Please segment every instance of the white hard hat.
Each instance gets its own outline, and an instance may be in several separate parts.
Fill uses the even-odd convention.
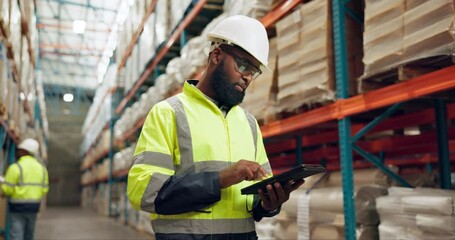
[[[261,68],[264,67],[269,70],[268,65],[269,43],[266,30],[263,24],[256,19],[241,15],[235,15],[226,18],[219,22],[207,36],[208,40],[213,42],[216,44],[220,44],[224,43],[237,45],[257,59],[261,64]]]
[[[24,140],[16,147],[19,149],[21,149],[25,150],[31,154],[34,155],[38,154],[39,144],[36,140],[29,138],[28,138]]]

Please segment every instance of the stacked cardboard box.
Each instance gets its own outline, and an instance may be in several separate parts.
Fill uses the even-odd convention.
[[[454,30],[451,24],[455,15],[454,4],[453,0],[436,0],[432,1],[418,0],[386,0],[382,1],[366,0],[365,8],[364,55],[365,72],[360,80],[368,79],[380,73],[395,69],[404,64],[410,63],[416,60],[437,56],[450,56],[453,52],[455,46],[455,42],[449,32]],[[364,91],[364,87],[360,86],[359,91]]]
[[[314,0],[302,5],[299,9],[276,23],[277,34],[278,62],[278,111],[293,111],[304,105],[311,105],[317,103],[325,103],[335,100],[336,87],[334,73],[334,57],[332,27],[331,2],[326,0]],[[348,72],[349,90],[350,94],[355,94],[356,84],[356,79],[363,71],[361,60],[363,53],[358,47],[361,41],[359,38],[361,30],[359,25],[350,17],[346,19],[346,39],[348,51],[347,50]],[[358,7],[353,5],[352,8],[359,12]]]
[[[424,188],[410,188],[392,187],[388,189],[389,195],[380,197],[376,200],[377,204],[377,208],[380,218],[379,233],[380,231],[380,239],[455,239],[455,216],[454,207],[455,191],[451,190],[447,190]]]

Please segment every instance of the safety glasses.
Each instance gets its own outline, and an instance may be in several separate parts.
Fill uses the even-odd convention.
[[[262,74],[262,72],[258,67],[254,66],[251,62],[246,59],[239,56],[232,51],[226,47],[224,47],[220,46],[220,49],[233,57],[234,61],[234,66],[236,70],[240,73],[245,76],[251,76],[253,80],[257,78],[258,76]]]

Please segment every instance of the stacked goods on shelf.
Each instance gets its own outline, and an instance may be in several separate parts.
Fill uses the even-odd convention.
[[[9,1],[10,12],[9,13],[9,25],[7,29],[8,43],[12,48],[13,54],[12,59],[17,67],[21,66],[21,54],[20,56],[21,48],[21,36],[22,38],[21,29],[21,14],[20,9],[18,3],[18,1]]]
[[[152,235],[155,234],[150,223],[150,213],[142,211],[138,211],[133,208],[131,204],[126,197],[126,193],[121,191],[122,189],[126,189],[125,183],[119,182],[121,183],[115,183],[115,188],[119,189],[118,194],[119,192],[118,199],[118,203],[112,204],[110,205],[114,208],[118,208],[113,211],[114,213],[117,209],[120,211],[118,220],[123,223],[127,223],[139,231],[148,233]]]
[[[145,22],[144,27],[137,44],[139,49],[138,50],[139,58],[138,62],[138,66],[140,74],[146,68],[149,61],[156,54],[155,50],[157,46],[157,42],[155,38],[154,28],[156,19],[156,14],[152,13],[148,18],[146,24]],[[117,49],[122,48],[121,46]],[[124,49],[126,47],[123,47],[123,51]]]
[[[279,215],[265,222],[262,221],[256,224],[259,230],[258,233],[265,239],[271,238],[278,239],[297,239],[298,234],[303,239],[336,239],[343,238],[344,234],[344,214],[342,194],[342,179],[341,172],[331,172],[326,175],[321,174],[312,176],[305,179],[305,184],[298,190],[290,195],[289,201],[284,204]],[[353,181],[356,188],[355,193],[356,207],[357,233],[358,239],[378,239],[378,228],[379,220],[375,206],[375,199],[379,196],[387,195],[387,188],[396,184],[389,177],[377,169],[359,169],[354,172]],[[429,184],[424,180],[433,175],[420,174],[421,176],[412,183],[424,183]],[[300,212],[295,212],[296,208]],[[406,178],[406,174],[402,177]]]
[[[269,12],[276,1],[272,0],[225,0],[223,8],[225,13],[229,16],[236,15],[245,15],[253,18],[260,19],[264,16]]]
[[[8,82],[13,80],[10,80],[10,75],[8,69],[8,62],[6,50],[5,46],[3,45],[1,41],[0,42],[0,119],[4,121],[7,119],[7,111]]]
[[[379,226],[380,239],[451,239],[455,238],[455,214],[454,209],[455,191],[451,190],[447,190],[424,188],[417,188],[413,189],[405,188],[393,187],[388,189],[389,195],[387,196],[379,197],[376,201],[377,208],[381,222]]]
[[[29,45],[27,51],[34,66],[35,64],[35,58],[38,53],[38,28],[36,27],[35,8],[33,1],[24,0],[20,0],[20,10],[22,14],[21,19],[22,30],[25,35],[26,40]]]
[[[451,36],[449,27],[455,16],[455,2],[452,0],[425,1],[421,0],[406,0],[406,11],[404,15],[404,40],[403,38],[404,57],[403,61],[408,62],[417,59],[440,55],[450,55],[454,52],[455,42]]]
[[[207,40],[202,36],[196,36],[188,41],[183,47],[180,52],[182,60],[188,65],[185,67],[191,71],[193,75],[200,72],[205,68],[207,60],[207,54],[205,54],[204,49],[207,45]]]
[[[99,162],[101,163],[99,164],[98,164],[91,168],[90,170],[83,173],[81,179],[81,185],[88,185],[93,183],[97,181],[101,181],[106,178],[108,173],[109,167],[109,159],[105,158]]]
[[[269,120],[269,116],[274,113],[274,104],[276,96],[274,90],[276,87],[276,66],[277,62],[276,39],[274,38],[269,40],[270,46],[268,62],[268,66],[271,71],[264,69],[262,74],[258,78],[251,82],[248,88],[247,88],[245,97],[242,106],[259,120],[263,120],[263,122],[267,122]]]
[[[336,188],[324,188],[312,190],[307,196],[299,195],[298,215],[299,235],[304,234],[309,234],[303,230],[309,230],[310,239],[338,239],[344,237],[344,219],[343,196],[343,189],[338,187]],[[387,195],[387,189],[383,187],[375,185],[366,185],[354,188],[355,208],[357,228],[359,239],[377,239],[379,219],[376,209],[376,197]],[[300,215],[301,212],[309,212],[309,216]]]
[[[299,85],[295,85],[301,82],[300,73],[301,67],[299,64],[302,58],[301,53],[303,46],[301,45],[300,36],[302,22],[301,21],[301,14],[298,9],[293,12],[276,23],[277,39],[277,45],[278,63],[277,67],[278,75],[278,86],[279,90],[277,98],[279,110],[288,108],[285,107],[296,100],[286,100],[294,95],[299,93],[301,90]]]
[[[404,64],[414,62],[412,61],[438,56],[450,56],[453,52],[455,44],[454,39],[450,36],[450,32],[454,31],[451,25],[455,15],[454,4],[453,0],[437,0],[433,1],[411,0],[402,0],[396,1],[392,0],[380,1],[368,0],[365,5],[364,58],[365,70],[364,75],[360,78],[359,91],[368,91],[369,87],[368,83],[364,82],[365,79],[371,78],[380,73],[395,69]],[[428,68],[427,72],[433,70]]]
[[[292,112],[303,105],[309,105],[334,101],[336,88],[335,87],[333,51],[331,6],[330,1],[324,0],[313,0],[303,5],[292,13],[276,23],[278,41],[277,45],[278,49],[278,111]],[[348,47],[348,54],[347,59],[349,68],[348,73],[350,84],[350,93],[355,95],[355,79],[361,74],[362,68],[360,60],[362,53],[356,45],[359,43],[358,37],[360,34],[360,25],[350,18],[346,18],[346,36]]]
[[[113,64],[109,66],[104,78],[103,82],[96,90],[92,105],[91,105],[83,124],[82,129],[82,135],[85,137],[81,146],[81,154],[86,153],[89,149],[95,142],[108,121],[111,119],[111,114],[112,89],[115,85],[116,81],[117,65]]]
[[[114,173],[119,171],[121,170],[128,169],[130,168],[132,164],[133,154],[135,150],[135,144],[134,144],[129,147],[126,148],[121,151],[116,153],[113,158],[113,171]]]
[[[125,134],[134,128],[135,124],[137,124],[140,119],[144,118],[148,113],[154,104],[158,103],[163,98],[161,94],[157,89],[155,85],[154,87],[150,87],[147,91],[140,96],[139,101],[134,103],[131,107],[126,108],[119,120],[115,123],[114,128],[114,139],[119,143],[118,141],[122,141]],[[164,74],[160,76],[162,78],[166,76]]]
[[[311,238],[302,236],[302,239],[338,239],[332,236],[344,237],[344,225],[343,200],[341,172],[331,172],[327,174],[320,174],[309,177],[305,179],[305,184],[299,189],[291,194],[289,200],[282,207],[280,214],[269,221],[256,223],[263,235],[264,239],[272,238],[277,239],[297,239],[298,231],[305,231],[309,234],[311,232]],[[378,218],[375,210],[374,203],[375,196],[381,196],[387,194],[386,190],[390,183],[390,179],[378,169],[363,169],[354,171],[354,183],[357,188],[355,192],[357,220],[359,224],[358,233],[365,237],[374,235],[377,231]],[[306,218],[303,217],[306,210],[307,212]],[[371,237],[366,239],[376,239]]]
[[[179,0],[165,1],[167,0],[157,0],[155,7],[155,11],[148,17],[138,41],[134,46],[131,54],[126,61],[125,69],[122,69],[122,77],[121,81],[124,82],[124,90],[126,94],[139,78],[146,67],[148,62],[155,54],[155,50],[167,39],[178,24],[191,2],[190,0],[183,1]],[[124,52],[130,43],[134,34],[137,30],[142,19],[150,5],[146,4],[142,1],[136,1],[130,7],[129,15],[132,18],[127,18],[119,34],[117,62],[121,62]]]
[[[34,16],[34,1],[29,1],[22,0],[18,1],[0,1],[0,24],[1,31],[0,38],[0,88],[0,120],[6,122],[11,133],[16,136],[18,140],[28,137],[33,137],[37,139],[40,145],[40,156],[44,161],[47,157],[47,151],[44,139],[47,138],[47,119],[43,91],[38,91],[35,73],[34,59],[37,49],[37,35],[38,33]],[[27,126],[33,122],[37,114],[38,124],[34,123],[34,129],[29,129]],[[36,100],[39,107],[35,108]],[[34,112],[38,108],[39,112]]]
[[[86,187],[81,189],[81,206],[87,208],[93,208],[94,206],[94,199],[95,198],[91,197],[95,195],[95,188],[93,187]]]
[[[225,15],[221,15],[216,18],[205,27],[201,35],[193,38],[181,49],[181,57],[178,57],[171,59],[166,67],[166,72],[160,75],[155,81],[154,86],[150,87],[147,92],[142,94],[137,102],[133,103],[131,107],[126,108],[120,119],[116,123],[114,127],[114,137],[117,142],[124,140],[125,134],[136,128],[138,123],[145,118],[149,111],[156,103],[181,91],[184,82],[192,76],[199,72],[205,67],[207,60],[207,54],[203,52],[208,45],[206,38],[206,34],[222,19],[225,18]]]
[[[108,209],[109,201],[109,195],[108,193],[110,188],[108,184],[102,183],[104,184],[99,184],[97,189],[96,190],[94,195],[95,197],[93,206],[96,211],[100,214],[105,216],[109,216],[109,207]],[[93,195],[89,196],[93,198]]]
[[[82,160],[81,170],[82,169],[86,169],[90,167],[94,162],[102,157],[107,154],[110,147],[110,141],[111,133],[108,129],[103,131],[100,135],[100,139],[86,152]]]

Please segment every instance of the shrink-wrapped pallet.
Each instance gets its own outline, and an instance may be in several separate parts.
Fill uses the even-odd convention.
[[[417,59],[441,55],[449,55],[454,52],[455,42],[449,33],[449,26],[455,16],[454,4],[454,0],[434,0],[430,1],[416,0],[406,0],[406,11],[404,15],[404,35],[403,44],[404,52],[403,61],[408,62]]]
[[[277,30],[278,64],[278,93],[277,97],[278,105],[278,111],[291,112],[299,108],[303,105],[311,105],[317,103],[326,103],[335,100],[335,94],[336,88],[334,72],[331,1],[323,0],[314,0],[304,4],[296,11],[276,23]],[[362,54],[358,47],[360,30],[359,24],[354,22],[351,18],[346,18],[346,34],[348,53],[344,61],[348,61],[348,77],[350,84],[349,94],[354,94],[356,87],[355,80],[363,71],[360,60]],[[354,5],[351,7],[357,10],[358,6]]]
[[[368,0],[365,3],[365,15],[364,48],[364,57],[365,71],[360,80],[362,81],[383,72],[396,69],[400,66],[414,62],[417,60],[438,56],[449,56],[453,53],[455,45],[454,39],[450,36],[450,32],[453,31],[453,20],[455,15],[454,4],[453,0],[436,0],[432,1],[418,0],[386,0],[382,1]],[[421,61],[418,66],[425,66],[425,62]],[[365,89],[368,87],[360,87]]]
[[[410,189],[410,188],[393,187],[389,189],[389,196],[384,196],[377,198],[376,203],[381,222],[379,226],[380,239],[451,239],[455,238],[455,220],[454,207],[455,191],[451,190],[447,190],[423,188]]]
[[[363,61],[365,65],[365,71],[364,75],[370,75],[382,69],[389,67],[402,59],[403,51],[404,24],[405,0],[385,0],[381,1],[371,0],[365,0],[365,28],[363,36],[364,44],[363,43],[364,53]]]
[[[156,16],[155,29],[156,42],[157,46],[158,46],[165,41],[170,34],[173,29],[175,29],[171,25],[172,19],[171,21],[172,16],[171,7],[171,2],[166,0],[158,0],[155,7]]]
[[[301,13],[300,10],[296,10],[276,23],[277,39],[277,43],[278,63],[277,67],[278,75],[278,87],[279,91],[277,97],[280,109],[285,109],[292,108],[291,104],[293,100],[287,101],[300,92],[299,86],[300,74],[300,70],[301,68],[299,62],[302,58],[302,45],[300,32],[302,27]]]
[[[358,169],[353,172],[353,179],[354,185],[358,187],[366,185],[377,185],[385,187],[389,186],[392,180],[379,169]],[[317,188],[340,187],[342,186],[342,173],[338,171],[336,172],[329,172],[325,175],[321,174],[311,176],[305,179],[305,183],[301,188],[308,189]]]
[[[9,29],[8,44],[12,44],[12,50],[14,54],[13,59],[17,69],[18,68],[19,68],[21,64],[21,55],[20,55],[22,39],[21,26],[21,14],[18,3],[17,1],[10,1],[10,10]]]
[[[306,192],[300,190],[295,193],[299,194],[297,206],[298,210],[297,218],[299,233],[299,239],[339,239],[344,237],[344,217],[343,194],[342,188],[324,188],[311,190],[305,198]],[[356,221],[359,228],[357,230],[362,239],[374,239],[377,234],[377,226],[379,219],[376,209],[376,197],[387,195],[387,189],[383,187],[374,185],[358,187],[354,190]],[[288,210],[296,207],[283,204],[283,209]],[[294,203],[292,195],[288,203],[292,204]]]
[[[155,42],[155,34],[154,30],[155,18],[156,13],[152,13],[147,20],[144,26],[143,31],[139,38],[140,57],[139,66],[140,72],[142,73],[145,68],[146,68],[147,64],[150,60],[155,54],[156,43]]]
[[[183,18],[185,12],[188,8],[192,1],[193,0],[171,0],[170,4],[171,12],[171,18],[170,23],[171,29],[174,29],[179,23]]]

